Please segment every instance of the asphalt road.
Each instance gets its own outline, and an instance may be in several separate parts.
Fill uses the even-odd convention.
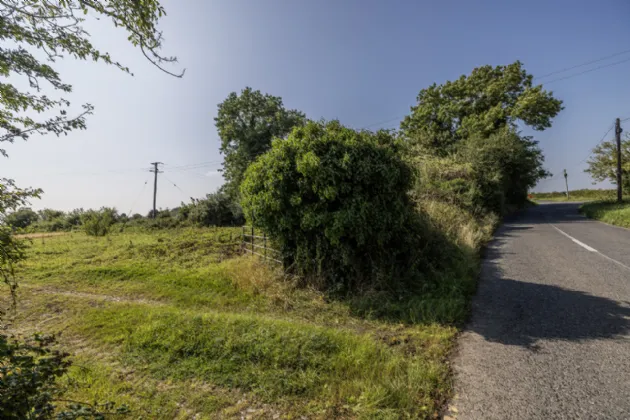
[[[556,203],[537,206],[505,223],[488,249],[482,270],[478,292],[473,302],[473,313],[470,323],[460,338],[454,363],[456,394],[448,416],[459,419],[630,419],[630,230],[610,226],[584,218],[577,213],[578,203]]]

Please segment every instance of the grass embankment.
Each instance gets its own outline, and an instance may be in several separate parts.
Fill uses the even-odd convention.
[[[535,201],[552,201],[556,202],[569,201],[577,202],[582,201],[589,201],[612,200],[616,198],[616,190],[612,189],[583,189],[579,190],[574,190],[569,192],[569,199],[567,199],[566,192],[533,193],[531,195],[531,199]]]
[[[18,269],[21,299],[15,328],[21,333],[63,331],[60,344],[74,355],[75,364],[66,379],[68,400],[127,403],[133,411],[127,418],[301,418],[433,418],[452,393],[448,355],[458,329],[454,323],[433,321],[443,319],[462,321],[475,283],[477,248],[489,232],[490,220],[484,227],[461,213],[447,215],[444,208],[431,208],[450,226],[458,219],[461,229],[452,232],[453,241],[462,246],[461,262],[468,265],[460,278],[450,278],[441,294],[416,297],[413,316],[401,313],[399,322],[391,316],[379,319],[355,308],[352,302],[328,301],[322,293],[300,288],[290,279],[251,258],[235,255],[237,246],[223,243],[238,237],[239,229],[195,229],[111,234],[104,238],[88,237],[81,233],[33,240],[28,257]],[[430,312],[440,306],[445,313],[438,316]]]
[[[630,228],[630,200],[626,199],[623,203],[618,203],[614,201],[602,201],[584,204],[580,208],[581,213],[590,218],[614,225]]]

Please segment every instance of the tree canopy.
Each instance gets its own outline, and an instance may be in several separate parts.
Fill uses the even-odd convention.
[[[305,120],[304,114],[296,110],[285,110],[281,97],[264,94],[247,86],[240,94],[233,92],[218,106],[218,114],[215,120],[221,142],[220,151],[224,156],[223,175],[226,182],[223,190],[231,196],[236,198],[239,194],[239,187],[243,179],[243,175],[248,166],[256,157],[269,150],[273,138],[280,137],[286,137],[293,127],[304,124]]]
[[[613,184],[617,185],[617,160],[616,143],[612,141],[607,141],[600,144],[594,148],[591,156],[588,162],[588,168],[584,171],[589,173],[594,180],[598,182],[609,181]],[[626,135],[626,139],[622,139],[621,145],[622,155],[622,185],[625,191],[630,191],[630,135]]]
[[[468,137],[475,135],[486,137],[507,127],[514,129],[519,122],[540,131],[551,126],[551,121],[562,109],[562,101],[555,98],[552,93],[543,89],[541,85],[533,86],[533,77],[524,70],[521,61],[509,65],[493,67],[489,65],[475,68],[469,76],[463,75],[455,81],[448,81],[441,85],[434,84],[420,91],[417,97],[417,104],[411,108],[411,113],[401,122],[401,132],[408,139],[425,147],[433,149],[435,153],[445,154],[449,152],[453,145]]]
[[[41,91],[58,91],[61,95],[70,94],[73,86],[64,82],[53,66],[58,60],[68,57],[81,60],[93,60],[113,65],[123,71],[130,73],[129,68],[114,60],[108,52],[101,51],[91,44],[89,33],[82,26],[88,13],[109,18],[116,27],[120,27],[127,31],[129,41],[140,49],[148,60],[171,75],[180,76],[162,68],[165,63],[175,62],[177,58],[161,56],[162,36],[156,25],[165,12],[158,0],[60,0],[55,2],[27,0],[0,0],[0,37],[3,45],[0,49],[0,75],[19,83],[0,82],[0,142],[12,142],[17,138],[27,139],[34,133],[43,134],[52,133],[59,135],[77,129],[84,129],[86,125],[85,117],[93,111],[93,105],[83,104],[82,111],[69,115],[75,112],[66,96],[53,97]],[[0,153],[6,156],[6,150],[0,147]]]

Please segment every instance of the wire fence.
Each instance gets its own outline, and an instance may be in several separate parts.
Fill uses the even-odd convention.
[[[261,257],[266,261],[282,264],[280,251],[270,246],[269,239],[264,232],[258,231],[257,232],[253,226],[242,226],[241,246],[243,251],[244,252]]]

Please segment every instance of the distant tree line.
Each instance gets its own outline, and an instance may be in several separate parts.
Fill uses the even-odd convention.
[[[216,193],[207,194],[205,198],[199,199],[194,199],[189,203],[182,203],[180,207],[169,209],[159,209],[154,218],[151,210],[147,215],[119,213],[115,208],[103,207],[97,210],[86,210],[81,208],[66,212],[60,210],[46,209],[35,211],[28,207],[22,207],[4,216],[4,223],[15,231],[26,232],[55,232],[77,230],[83,230],[87,233],[94,236],[103,236],[116,226],[120,228],[131,227],[160,228],[172,228],[182,226],[235,226],[245,223],[241,206],[223,192]]]

